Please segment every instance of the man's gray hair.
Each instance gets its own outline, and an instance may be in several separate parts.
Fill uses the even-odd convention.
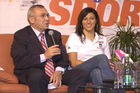
[[[34,5],[30,7],[27,13],[27,19],[30,24],[29,18],[34,16],[34,9],[37,8],[46,8],[42,5]]]

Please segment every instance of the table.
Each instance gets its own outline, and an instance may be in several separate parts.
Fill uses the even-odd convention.
[[[80,88],[83,88],[83,93],[84,93],[84,89],[87,88],[91,88],[96,90],[97,92],[98,93],[102,93],[102,89],[105,89],[109,92],[111,92],[111,90],[129,90],[140,89],[140,87],[132,88],[114,88],[114,86],[113,85],[105,84],[103,85],[92,85],[80,86]]]

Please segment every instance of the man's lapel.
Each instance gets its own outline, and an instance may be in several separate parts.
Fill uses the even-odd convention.
[[[53,45],[52,39],[50,35],[48,33],[49,29],[45,31],[45,35],[48,48],[49,47]]]
[[[42,50],[40,51],[44,51],[44,50],[38,38],[30,26],[30,30],[28,31],[30,31],[30,35],[31,41],[37,48],[38,49]]]

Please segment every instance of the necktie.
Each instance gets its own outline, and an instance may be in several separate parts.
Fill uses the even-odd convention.
[[[45,72],[50,78],[51,76],[54,72],[54,67],[53,60],[52,59],[48,59],[45,65]],[[40,33],[41,41],[41,43],[45,51],[48,49],[47,44],[46,46],[45,40],[44,33]]]

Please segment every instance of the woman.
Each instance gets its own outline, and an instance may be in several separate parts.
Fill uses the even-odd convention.
[[[101,32],[101,27],[99,17],[97,12],[93,8],[89,8],[89,7],[82,10],[79,15],[78,20],[76,27],[76,32],[70,35],[68,40],[66,44],[67,52],[69,56],[69,59],[74,70],[76,68],[81,68],[85,70],[87,73],[87,81],[91,80],[93,84],[102,84],[103,82],[103,80],[109,79],[113,80],[114,78],[114,74],[111,67],[109,63],[111,58],[110,54],[109,47],[106,37],[105,38]]]

